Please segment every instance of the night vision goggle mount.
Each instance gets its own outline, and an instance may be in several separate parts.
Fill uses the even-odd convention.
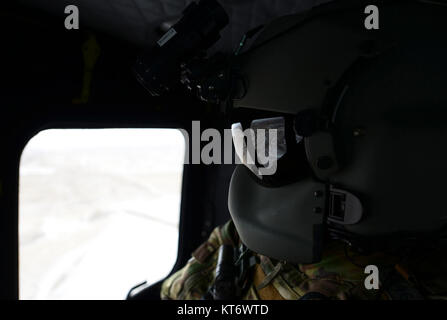
[[[156,46],[148,48],[138,59],[134,67],[134,72],[139,82],[154,96],[160,96],[181,88],[185,88],[201,100],[210,103],[219,104],[226,101],[231,96],[243,94],[245,86],[243,81],[237,72],[237,68],[233,62],[233,55],[228,55],[218,52],[208,57],[207,51],[220,37],[220,31],[229,23],[229,17],[221,5],[215,0],[201,0],[191,3],[183,12],[183,17],[168,30],[157,42]],[[249,32],[244,37],[244,41],[255,33]],[[242,93],[235,93],[235,87]]]

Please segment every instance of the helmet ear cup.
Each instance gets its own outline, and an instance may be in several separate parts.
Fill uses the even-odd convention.
[[[433,23],[427,22],[414,38],[400,38],[397,45],[384,54],[370,60],[351,77],[349,87],[338,109],[334,128],[338,154],[343,154],[343,167],[331,176],[331,180],[337,182],[337,186],[351,191],[360,198],[364,209],[364,215],[360,223],[345,226],[345,230],[358,236],[371,238],[375,237],[390,238],[398,234],[401,239],[422,239],[422,234],[436,234],[443,226],[447,226],[447,214],[445,208],[445,182],[447,178],[447,153],[445,147],[447,143],[447,96],[445,90],[447,79],[446,46],[436,35]]]

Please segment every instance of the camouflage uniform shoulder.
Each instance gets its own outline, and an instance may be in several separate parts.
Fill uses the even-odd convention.
[[[167,278],[162,284],[161,299],[190,300],[202,299],[208,289],[214,278],[218,252],[218,248],[223,244],[237,246],[239,242],[239,238],[235,229],[233,222],[231,220],[222,226],[214,228],[207,241],[203,243],[192,253],[192,257],[184,267]]]

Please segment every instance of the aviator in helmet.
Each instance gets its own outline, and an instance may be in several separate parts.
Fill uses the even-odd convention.
[[[245,80],[246,91],[242,97],[233,101],[233,108],[247,108],[274,112],[284,120],[277,122],[285,137],[284,160],[278,159],[278,175],[266,176],[254,174],[253,170],[239,164],[232,176],[229,194],[229,210],[241,239],[248,248],[258,253],[278,259],[299,263],[309,263],[319,261],[325,239],[340,239],[360,248],[375,246],[395,247],[419,241],[439,241],[444,237],[447,220],[444,183],[447,179],[447,60],[447,41],[438,35],[445,22],[447,7],[414,1],[380,5],[380,29],[368,31],[364,26],[364,6],[345,7],[333,5],[326,6],[309,14],[291,15],[276,20],[263,29],[251,47],[239,56],[240,72]],[[288,170],[285,175],[281,167],[283,163]]]

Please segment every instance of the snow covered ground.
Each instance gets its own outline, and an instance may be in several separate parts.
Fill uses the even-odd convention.
[[[20,237],[20,299],[123,299],[131,287],[143,281],[154,282],[166,276],[173,266],[177,255],[178,227],[184,150],[184,139],[179,131],[166,129],[113,129],[59,130],[54,129],[41,132],[29,142],[22,155],[20,170],[19,215]]]

